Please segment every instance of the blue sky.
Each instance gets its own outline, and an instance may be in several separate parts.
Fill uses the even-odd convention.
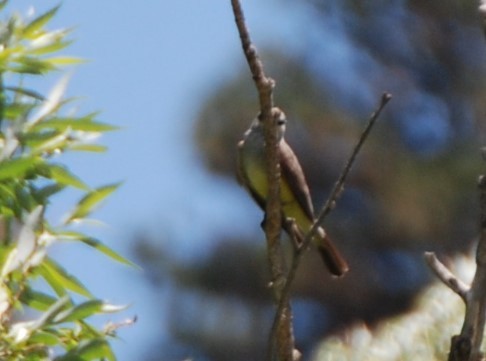
[[[76,42],[65,52],[90,60],[73,70],[68,95],[82,97],[79,103],[80,113],[102,110],[100,119],[123,128],[106,136],[100,141],[109,147],[109,152],[102,155],[74,155],[64,157],[72,170],[94,187],[123,180],[123,185],[94,216],[105,224],[83,229],[100,238],[121,253],[128,256],[134,234],[140,231],[157,235],[162,239],[178,239],[178,247],[174,247],[174,257],[185,257],[201,250],[194,242],[193,232],[198,234],[198,242],[212,240],[236,227],[243,231],[254,228],[251,222],[258,221],[261,215],[232,180],[217,178],[206,173],[199,160],[191,139],[193,121],[201,105],[217,86],[244,65],[238,36],[234,24],[229,1],[150,1],[105,0],[101,1],[65,1],[50,28],[74,27],[72,38]],[[108,318],[114,321],[137,315],[139,320],[135,326],[119,331],[120,341],[113,342],[120,361],[133,360],[164,331],[162,295],[154,296],[144,280],[144,273],[113,263],[85,247],[70,244],[55,246],[53,250],[56,257],[97,295],[114,303],[132,305],[125,313]],[[274,1],[244,1],[247,18],[257,44],[281,39],[289,33],[289,27],[280,27],[280,22],[294,14],[292,8],[276,7]],[[15,0],[8,7],[26,15],[33,3],[37,14],[57,5],[58,1],[35,1]],[[66,194],[58,199],[51,210],[53,220],[61,218],[78,195]],[[54,85],[57,77],[41,79],[39,86],[45,90]]]

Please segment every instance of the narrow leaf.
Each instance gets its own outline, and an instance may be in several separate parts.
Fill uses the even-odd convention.
[[[90,214],[95,208],[102,201],[118,188],[119,184],[114,184],[101,187],[89,193],[80,200],[76,207],[67,221],[68,222],[81,218],[83,218]]]
[[[44,152],[52,152],[63,149],[67,145],[69,136],[69,128],[67,130],[59,134],[53,133],[51,137],[42,142],[30,142],[29,145],[32,149],[34,154],[40,154]]]
[[[70,302],[70,298],[68,296],[64,296],[59,299],[53,304],[48,308],[48,310],[43,313],[40,318],[35,321],[35,325],[32,328],[33,330],[42,328],[44,326],[52,322],[53,319],[67,307]]]
[[[88,343],[81,348],[79,354],[83,360],[97,360],[105,358],[110,361],[115,361],[116,358],[109,344],[106,340],[102,339],[93,340]]]
[[[57,57],[45,58],[44,61],[51,65],[54,69],[57,66],[75,65],[82,64],[86,62],[86,60],[77,57],[63,56],[59,56]]]
[[[34,129],[44,129],[48,128],[63,131],[67,128],[74,130],[84,131],[89,132],[103,132],[115,130],[118,128],[116,127],[105,123],[93,121],[90,116],[80,118],[55,118],[41,122]]]
[[[90,300],[80,304],[61,313],[53,321],[57,323],[71,322],[81,320],[89,317],[95,314],[102,312],[104,302],[100,300]]]
[[[82,342],[79,346],[72,349],[65,355],[56,359],[58,361],[87,361],[105,359],[109,361],[115,361],[116,358],[109,344],[106,340],[102,338],[97,338],[99,339],[94,339],[87,342]]]
[[[49,167],[51,180],[52,179],[56,181],[62,185],[69,186],[83,190],[88,191],[90,190],[89,186],[85,184],[85,183],[72,173],[66,168],[59,165],[50,165]]]
[[[35,196],[39,203],[40,203],[44,204],[48,198],[57,193],[61,191],[66,187],[65,185],[56,183],[57,184],[50,184],[36,190],[35,195]]]
[[[0,162],[0,181],[3,181],[7,179],[18,178],[24,178],[29,169],[35,166],[38,162],[38,158],[32,157],[28,157],[26,158],[19,158]]]
[[[29,344],[41,344],[47,346],[53,347],[58,346],[63,342],[57,335],[51,332],[41,331],[42,330],[38,330],[34,332],[34,333],[29,339]]]
[[[53,231],[53,234],[59,239],[67,241],[79,241],[84,243],[87,245],[96,249],[102,253],[116,261],[133,267],[140,268],[139,266],[122,256],[100,241],[94,238],[90,237],[78,232],[68,231],[61,232],[57,232]]]
[[[63,267],[53,260],[47,257],[44,262],[39,266],[42,268],[50,275],[49,280],[46,279],[52,287],[51,281],[55,284],[55,290],[58,289],[70,290],[74,292],[89,298],[93,297],[83,284],[75,277],[67,272]]]
[[[65,36],[69,32],[64,30],[62,31],[55,31],[46,33],[37,38],[30,44],[32,46],[25,50],[31,55],[39,56],[58,52],[63,49],[72,44],[73,41],[68,41],[64,40]]]
[[[101,153],[106,151],[108,147],[104,146],[95,144],[76,144],[74,145],[69,145],[68,148],[75,151],[79,151],[90,152]]]
[[[127,259],[120,255],[109,247],[98,240],[90,237],[83,237],[79,238],[79,240],[84,243],[94,248],[103,253],[114,260],[124,264],[138,268],[140,268],[139,266]]]
[[[62,282],[59,281],[59,277],[55,277],[57,276],[48,270],[50,269],[46,266],[46,262],[44,262],[38,267],[36,267],[33,273],[40,276],[45,280],[58,296],[63,296],[67,294],[67,290]]]
[[[1,203],[5,204],[9,200],[11,200],[15,198],[15,194],[11,186],[7,184],[1,184],[0,182],[0,197]]]
[[[34,19],[28,24],[24,27],[23,32],[23,36],[27,38],[30,38],[45,25],[49,22],[59,9],[60,5],[59,5]]]
[[[44,74],[51,70],[54,70],[55,68],[54,64],[46,60],[28,56],[22,56],[14,60],[18,65],[12,66],[8,69],[14,72],[21,73],[29,74],[38,75]]]
[[[47,310],[50,306],[56,302],[55,298],[51,296],[41,292],[35,291],[31,288],[27,287],[22,293],[20,297],[20,301],[24,304],[36,310],[43,311]]]
[[[28,89],[20,87],[10,86],[5,86],[4,89],[10,91],[27,96],[34,99],[42,101],[45,99],[43,95],[33,90]],[[21,104],[25,107],[32,107],[32,105],[28,104]]]

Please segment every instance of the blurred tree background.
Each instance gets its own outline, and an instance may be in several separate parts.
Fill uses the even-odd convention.
[[[408,310],[414,296],[432,280],[422,257],[423,250],[432,250],[449,256],[470,250],[477,232],[477,213],[476,179],[483,169],[478,149],[484,144],[486,45],[476,11],[477,3],[470,1],[434,0],[427,1],[407,0],[309,0],[301,2],[293,27],[298,33],[298,46],[288,47],[284,36],[279,43],[258,44],[268,74],[277,80],[276,104],[285,111],[289,120],[288,140],[301,160],[317,210],[321,206],[356,140],[365,121],[378,102],[383,91],[390,91],[394,97],[361,153],[340,202],[325,226],[350,262],[351,270],[343,280],[332,280],[313,251],[307,254],[293,291],[293,300],[297,345],[306,354],[326,336],[340,331],[360,319],[373,326],[380,319]],[[168,283],[173,285],[169,296],[169,329],[172,340],[167,344],[153,345],[145,360],[178,360],[190,355],[199,360],[257,360],[263,358],[273,313],[270,294],[266,286],[269,280],[265,252],[264,235],[256,221],[251,239],[236,233],[219,241],[194,259],[174,260],[167,245],[178,240],[151,239],[142,234],[134,242],[139,260],[148,271],[153,287],[162,289]],[[257,96],[246,64],[242,61],[239,70],[230,81],[216,84],[194,123],[194,138],[202,160],[210,172],[234,179],[236,144],[258,110]],[[198,242],[198,232],[188,223],[186,231]],[[280,6],[289,6],[290,0],[281,0]],[[235,180],[235,192],[242,192]],[[261,215],[255,205],[251,212]]]

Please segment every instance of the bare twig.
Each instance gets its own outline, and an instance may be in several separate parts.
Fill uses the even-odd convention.
[[[290,294],[290,290],[296,275],[297,270],[300,264],[304,250],[308,248],[312,238],[316,233],[318,228],[323,225],[326,216],[331,212],[342,193],[345,182],[358,154],[367,138],[373,126],[387,103],[391,100],[392,96],[388,93],[384,93],[377,108],[370,117],[362,133],[343,168],[340,175],[333,188],[329,196],[312,227],[305,237],[301,245],[294,254],[290,270],[286,279],[286,283],[283,289],[276,315],[272,329],[276,333],[279,318],[285,310],[285,305],[289,302]]]
[[[277,305],[281,304],[280,300],[283,287],[285,283],[285,261],[280,242],[281,223],[280,192],[279,186],[280,180],[280,172],[278,156],[278,144],[276,122],[272,114],[273,104],[273,89],[275,85],[275,81],[265,75],[262,63],[252,42],[246,25],[242,8],[239,0],[231,0],[232,6],[244,53],[259,95],[260,113],[264,126],[265,138],[265,148],[269,189],[268,199],[266,200],[265,221],[265,231],[267,242],[267,252],[272,278],[271,284],[274,296],[274,300]],[[293,361],[295,352],[291,309],[288,300],[282,307],[277,323],[276,332],[270,336],[269,359],[273,361],[276,357],[279,361]]]
[[[468,290],[469,292],[470,287],[455,276],[436,256],[434,252],[425,252],[424,257],[427,263],[432,270],[439,279],[448,287],[462,298],[465,303],[466,301],[466,297]]]
[[[231,0],[236,23],[240,37],[244,53],[246,58],[259,95],[260,109],[262,113],[262,118],[270,120],[269,119],[273,105],[273,96],[272,92],[275,85],[274,80],[266,76],[264,72],[263,65],[258,55],[256,48],[252,43],[249,32],[246,25],[242,8],[239,0]]]
[[[335,206],[336,203],[342,193],[346,179],[355,161],[357,156],[361,149],[376,121],[387,103],[391,100],[392,96],[390,93],[383,93],[379,104],[377,108],[370,117],[358,141],[353,149],[351,154],[342,170],[340,175],[333,188],[330,195],[321,210],[313,226],[306,236],[303,245],[303,249],[308,247],[312,238],[316,233],[318,228],[323,225],[325,218]]]

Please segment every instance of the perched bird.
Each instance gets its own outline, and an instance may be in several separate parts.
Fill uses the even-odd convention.
[[[281,172],[280,183],[280,201],[282,212],[282,228],[293,238],[301,242],[314,223],[315,217],[309,189],[302,169],[297,157],[284,138],[286,123],[285,113],[275,106],[272,110],[272,117],[277,123],[278,135],[278,152]],[[238,180],[249,192],[258,205],[265,211],[265,207],[269,189],[266,167],[264,127],[260,114],[253,121],[250,127],[244,134],[244,138],[238,144],[237,169]],[[348,265],[327,235],[323,228],[319,227],[317,233],[312,239],[331,274],[335,276],[343,276],[348,270]]]

